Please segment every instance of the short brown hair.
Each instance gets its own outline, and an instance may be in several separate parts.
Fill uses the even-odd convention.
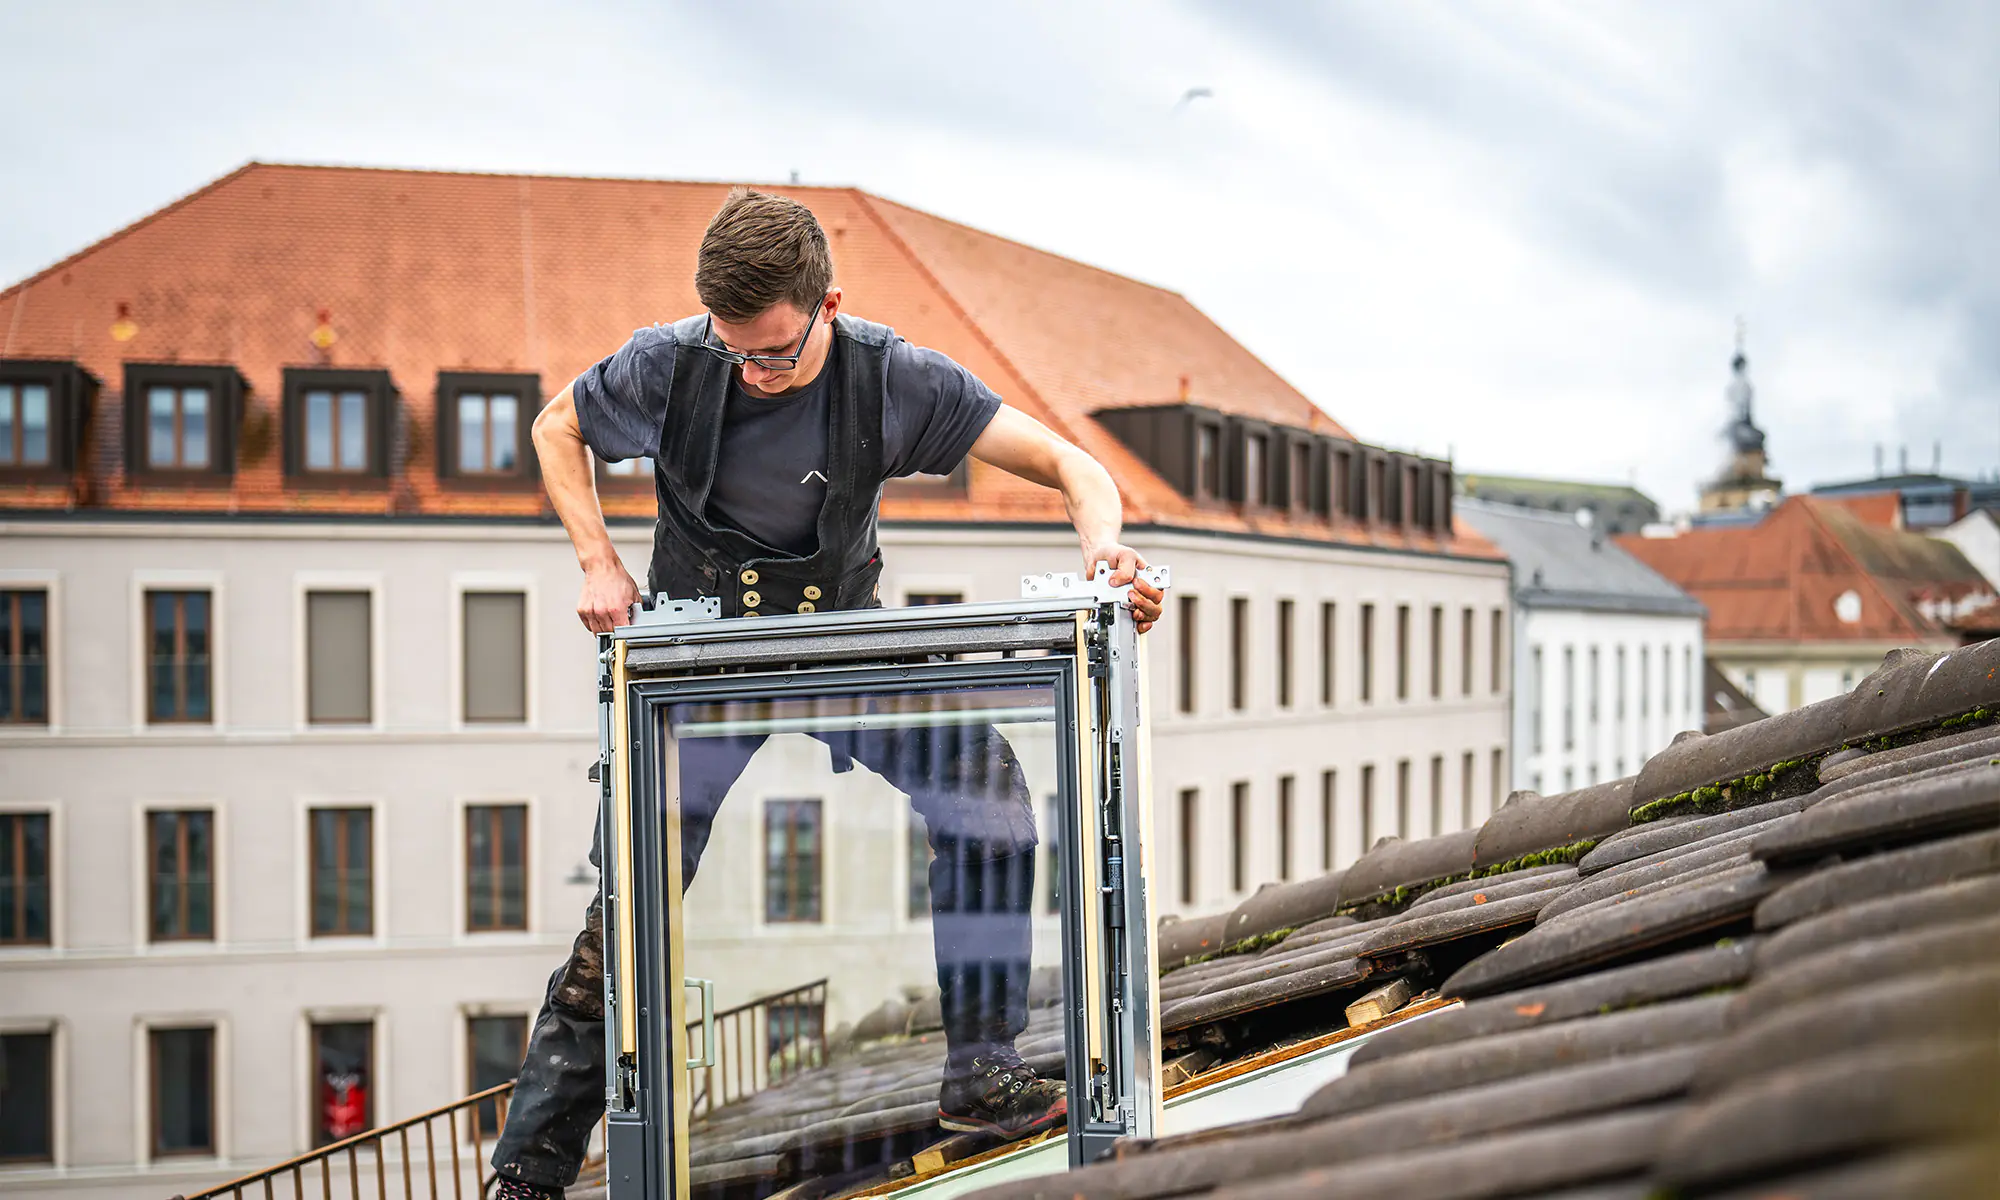
[[[732,191],[707,227],[698,254],[695,283],[700,302],[716,317],[735,324],[751,321],[781,301],[788,301],[804,313],[815,309],[831,287],[833,270],[825,233],[810,209],[788,198],[739,187]]]

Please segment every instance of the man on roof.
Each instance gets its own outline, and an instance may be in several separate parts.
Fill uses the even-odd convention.
[[[1112,586],[1130,584],[1137,627],[1143,632],[1161,616],[1162,592],[1136,577],[1145,560],[1121,540],[1121,500],[1109,473],[1088,455],[1000,398],[961,364],[843,311],[824,231],[808,208],[783,197],[738,188],[710,222],[698,251],[695,285],[705,313],[642,331],[551,399],[532,429],[546,486],[585,573],[577,615],[596,634],[626,622],[641,593],[614,550],[596,493],[592,460],[651,459],[659,503],[647,592],[676,598],[719,597],[726,617],[879,606],[877,512],[884,481],[917,473],[948,474],[969,456],[1062,493],[1089,573],[1108,564]],[[1067,1115],[1063,1083],[1037,1078],[1013,1047],[1025,1024],[1036,829],[1025,777],[1006,739],[989,726],[841,740],[833,761],[837,770],[859,761],[909,795],[930,836],[934,944],[948,1053],[938,1101],[941,1127],[1016,1139],[1047,1128]],[[567,961],[552,975],[494,1158],[501,1200],[555,1196],[575,1180],[605,1099],[601,893]],[[762,738],[721,738],[692,743],[682,757],[683,885],[692,881],[714,814]]]

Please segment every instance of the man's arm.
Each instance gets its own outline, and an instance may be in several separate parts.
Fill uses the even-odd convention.
[[[1094,573],[1099,562],[1111,565],[1111,586],[1133,584],[1132,605],[1138,630],[1144,633],[1161,616],[1163,593],[1137,577],[1137,570],[1148,565],[1136,551],[1121,543],[1122,505],[1114,480],[1098,462],[1030,416],[1003,403],[971,448],[972,457],[1030,481],[1060,491],[1082,546],[1086,576]]]
[[[610,538],[597,493],[590,451],[583,440],[570,387],[566,386],[537,415],[531,431],[545,485],[553,505],[572,542],[585,577],[576,612],[592,633],[607,633],[628,620],[631,606],[639,600],[639,589],[618,556]]]

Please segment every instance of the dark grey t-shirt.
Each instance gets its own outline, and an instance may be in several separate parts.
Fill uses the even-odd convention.
[[[814,382],[798,392],[771,399],[733,385],[725,410],[718,466],[706,516],[713,524],[737,529],[780,551],[804,557],[817,549],[817,522],[827,490],[830,398],[835,372],[825,368]],[[883,436],[885,477],[949,473],[957,467],[999,408],[1002,400],[970,372],[941,353],[898,339],[889,350]],[[600,458],[610,461],[655,456],[662,442],[669,382],[663,371],[648,369],[669,329],[640,329],[624,347],[584,373],[571,386],[583,439]],[[673,353],[704,353],[685,345]]]

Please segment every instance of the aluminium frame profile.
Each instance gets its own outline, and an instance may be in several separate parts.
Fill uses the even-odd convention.
[[[687,1062],[684,990],[665,983],[681,978],[679,822],[633,798],[667,795],[678,773],[674,739],[657,736],[665,703],[863,690],[921,693],[936,685],[1039,681],[1056,684],[1058,743],[1075,749],[1059,756],[1059,858],[1072,1166],[1094,1160],[1120,1137],[1153,1135],[1160,1110],[1157,998],[1153,986],[1146,833],[1150,825],[1146,723],[1141,705],[1141,648],[1129,608],[1102,587],[1050,576],[1030,600],[720,620],[712,606],[664,601],[599,641],[600,814],[605,903],[606,1073],[608,1182],[614,1200],[687,1195],[688,1108],[680,1064]],[[935,661],[935,656],[997,652],[1000,661]]]

